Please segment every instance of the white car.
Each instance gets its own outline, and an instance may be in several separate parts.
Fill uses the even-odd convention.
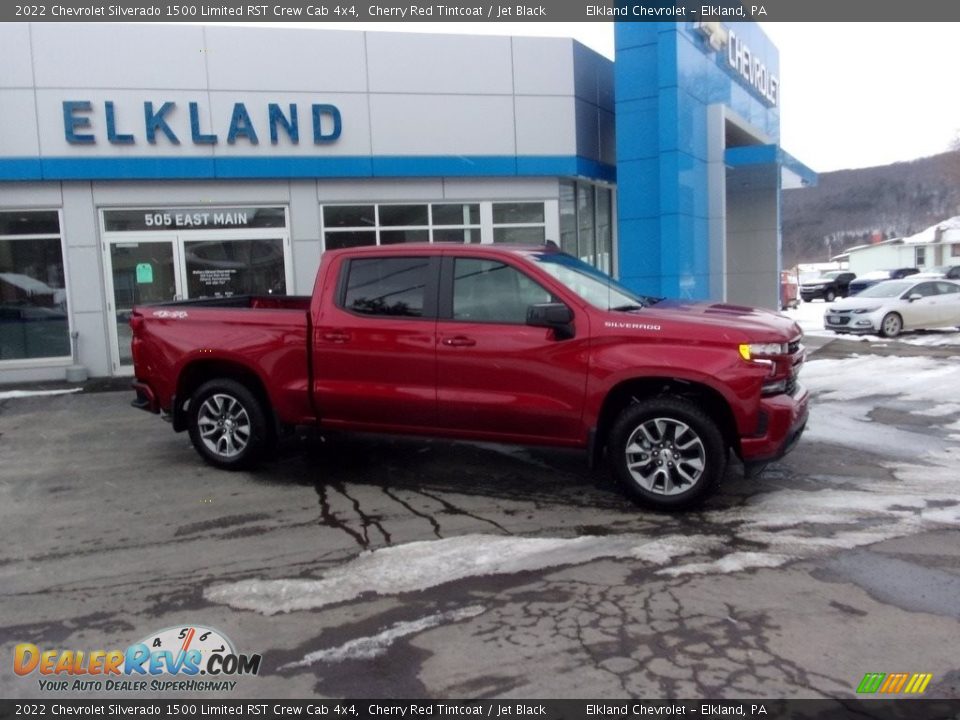
[[[886,337],[896,337],[904,330],[948,326],[960,327],[960,283],[944,279],[917,279],[910,277],[905,279],[884,281],[870,287],[853,296],[837,301],[825,312],[824,327],[838,333],[879,334]]]

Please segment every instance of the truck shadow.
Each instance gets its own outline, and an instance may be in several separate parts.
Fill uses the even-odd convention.
[[[321,487],[371,489],[383,492],[408,491],[434,496],[453,495],[488,499],[538,508],[556,506],[655,515],[672,515],[636,506],[610,477],[605,462],[594,468],[588,467],[586,454],[582,451],[539,447],[516,446],[362,434],[333,434],[325,436],[308,434],[286,440],[272,459],[255,475],[269,481],[315,486],[319,493]],[[744,478],[743,467],[732,457],[724,481],[703,509],[714,510],[740,504],[759,489],[757,481]]]

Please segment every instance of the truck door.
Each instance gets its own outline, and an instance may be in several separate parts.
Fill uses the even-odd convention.
[[[436,290],[440,257],[391,255],[376,257],[346,257],[342,259],[335,288],[325,288],[320,311],[316,317],[313,338],[313,382],[314,398],[321,421],[325,425],[387,430],[433,428],[437,424],[436,401]]]
[[[581,420],[588,363],[586,317],[579,317],[581,335],[571,338],[558,338],[553,330],[525,325],[529,305],[556,301],[551,292],[518,268],[493,259],[466,256],[444,257],[441,285],[441,311],[437,326],[438,410],[440,426],[480,437],[573,442],[581,440]]]

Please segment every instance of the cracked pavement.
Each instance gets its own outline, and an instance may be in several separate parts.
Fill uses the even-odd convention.
[[[240,678],[232,697],[792,698],[851,697],[864,672],[931,672],[927,697],[960,697],[958,660],[960,563],[955,467],[960,409],[924,414],[922,404],[887,395],[856,399],[856,411],[880,433],[922,434],[929,444],[911,448],[852,447],[812,432],[786,459],[749,481],[734,461],[717,495],[699,512],[671,516],[638,509],[577,452],[363,436],[292,439],[256,473],[222,473],[203,464],[184,435],[129,407],[129,392],[105,392],[0,401],[0,686],[5,697],[41,697],[36,675],[20,678],[12,672],[13,647],[22,642],[63,649],[120,649],[162,628],[199,623],[223,631],[242,652],[264,655],[259,676]],[[350,578],[365,564],[374,568],[349,599],[268,612],[262,592],[244,605],[217,597],[217,588],[316,593],[324,576]],[[815,405],[829,429],[843,431],[840,399]],[[835,342],[813,357],[847,357],[865,345]],[[405,574],[429,574],[434,548],[438,577],[419,586]],[[948,352],[910,349],[949,369]],[[568,560],[563,541],[588,538]]]

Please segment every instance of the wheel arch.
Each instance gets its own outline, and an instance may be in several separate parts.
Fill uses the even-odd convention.
[[[604,399],[598,418],[590,463],[598,461],[608,441],[609,433],[621,411],[631,403],[639,400],[670,396],[680,397],[696,402],[716,424],[726,446],[740,454],[739,438],[735,416],[728,402],[720,392],[706,384],[679,378],[663,377],[642,377],[622,381],[610,389]]]
[[[274,428],[276,422],[269,394],[261,377],[253,370],[239,362],[219,359],[204,359],[194,361],[184,366],[178,377],[175,401],[173,405],[172,417],[174,430],[178,432],[186,430],[188,426],[188,415],[187,406],[194,392],[206,382],[216,379],[229,379],[241,383],[251,391],[260,403],[263,411],[268,420],[268,426]]]

